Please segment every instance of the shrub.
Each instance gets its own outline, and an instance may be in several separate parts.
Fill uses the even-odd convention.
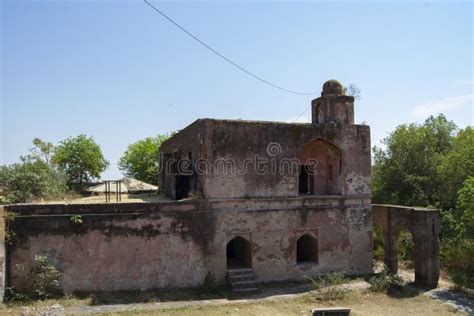
[[[22,265],[18,264],[13,267],[16,276],[15,283],[19,287],[10,287],[6,289],[5,300],[8,301],[21,301],[29,299],[47,299],[57,297],[63,294],[60,283],[61,272],[52,264],[48,261],[47,257],[37,255],[35,258],[35,265],[29,269],[27,269]]]
[[[10,230],[10,226],[11,224],[15,219],[17,215],[15,212],[11,212],[5,211],[3,217],[3,218],[5,225],[4,234],[5,232],[5,242],[11,245],[14,241],[16,235],[14,231]]]
[[[338,300],[343,299],[346,295],[348,291],[342,285],[348,281],[344,273],[340,272],[332,272],[316,277],[306,277],[311,283],[315,291],[314,292],[313,297],[318,300]]]
[[[21,293],[22,292],[17,291],[15,287],[11,286],[12,287],[7,287],[5,288],[4,297],[4,301],[7,302],[19,302],[26,301],[30,298],[26,295]]]
[[[368,282],[370,285],[369,291],[374,292],[389,292],[393,290],[398,290],[402,289],[405,284],[404,280],[400,276],[389,273],[388,268],[384,267],[383,271],[376,275],[369,278]]]
[[[462,271],[456,271],[452,273],[451,274],[451,278],[456,287],[461,287],[461,288],[465,287],[469,287],[469,278],[468,274]]]
[[[219,287],[214,274],[210,272],[208,272],[204,280],[204,287],[207,292],[209,292],[214,293],[218,291]]]
[[[34,280],[33,284],[35,292],[37,297],[41,299],[45,299],[59,296],[63,293],[60,285],[60,281],[61,273],[54,265],[48,262],[47,257],[43,256],[35,256],[35,260],[36,264],[32,271],[34,276]]]
[[[0,166],[0,182],[4,187],[4,195],[6,203],[20,203],[27,202],[31,200],[42,199],[54,199],[62,196],[67,192],[65,180],[62,172],[50,166],[44,162],[39,160],[35,160],[30,157],[21,157],[22,162],[6,166]]]
[[[74,224],[77,225],[79,225],[83,224],[83,220],[81,215],[73,215],[70,217],[70,221]]]
[[[474,240],[470,239],[462,239],[458,240],[454,240],[446,241],[441,250],[441,258],[443,266],[451,276],[453,282],[458,286],[472,288],[474,288],[474,279],[471,278],[474,274]]]

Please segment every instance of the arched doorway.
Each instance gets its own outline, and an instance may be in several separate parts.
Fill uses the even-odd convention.
[[[297,253],[296,255],[297,263],[304,263],[308,262],[317,263],[318,261],[318,242],[316,238],[312,235],[307,233],[301,236],[297,241]]]
[[[238,236],[228,242],[226,247],[227,265],[228,268],[244,267],[251,268],[252,264],[252,260],[251,245],[249,241],[242,237]]]
[[[300,164],[299,189],[299,194],[320,195],[337,195],[341,193],[339,177],[341,171],[342,163],[340,150],[336,147],[323,139],[315,139],[303,145],[299,157]]]

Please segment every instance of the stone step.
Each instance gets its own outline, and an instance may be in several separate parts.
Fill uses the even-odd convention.
[[[228,277],[231,278],[240,278],[244,277],[242,278],[253,276],[255,276],[254,273],[247,273],[243,274],[228,274]]]
[[[241,275],[229,276],[229,278],[232,283],[236,282],[245,281],[256,281],[256,276],[253,274],[244,274],[246,275]]]
[[[256,281],[257,279],[252,269],[248,268],[233,268],[228,270],[227,279],[231,287],[234,292],[241,292],[254,291],[258,290]]]
[[[247,270],[235,271],[228,271],[228,276],[233,276],[250,275],[254,275],[253,271],[249,269],[248,270],[246,269]]]
[[[233,289],[233,292],[243,292],[256,291],[259,289],[256,287],[252,288],[245,288]]]
[[[241,281],[237,282],[232,282],[232,286],[236,286],[237,287],[251,285],[256,285],[256,281]]]

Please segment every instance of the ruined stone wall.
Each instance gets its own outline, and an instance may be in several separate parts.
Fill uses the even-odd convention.
[[[205,132],[199,135],[206,135],[202,142],[206,145],[199,156],[209,161],[210,171],[198,177],[200,185],[199,192],[204,198],[245,198],[268,197],[289,197],[298,196],[298,165],[294,165],[289,161],[297,160],[304,145],[316,139],[321,139],[331,144],[339,149],[343,158],[338,178],[341,195],[370,194],[371,176],[370,127],[362,125],[340,124],[291,124],[287,123],[201,119],[187,128],[196,129],[195,125],[204,126]],[[162,147],[162,152],[171,152],[183,144],[191,144],[194,140],[194,133],[180,133]],[[173,193],[166,181],[172,181],[170,176],[164,180],[162,189],[173,197]],[[218,165],[225,167],[226,172],[214,167]],[[261,168],[257,167],[256,156],[259,160]],[[230,164],[234,164],[235,168],[229,169]]]
[[[373,204],[373,223],[381,228],[384,241],[384,262],[392,273],[396,274],[398,270],[398,240],[401,231],[405,229],[409,231],[412,235],[415,246],[415,284],[421,287],[436,288],[438,283],[440,270],[439,247],[439,238],[441,223],[439,210],[434,209]]]
[[[208,150],[207,140],[209,139],[209,131],[208,124],[205,119],[199,119],[180,131],[173,137],[162,144],[160,148],[160,157],[156,157],[160,160],[161,169],[158,175],[160,190],[164,192],[172,198],[176,198],[176,174],[178,166],[175,164],[175,170],[171,170],[171,174],[165,169],[171,166],[170,158],[178,161],[187,158],[194,162],[200,159],[204,159],[207,157],[206,150]],[[202,188],[201,178],[194,172],[191,185],[194,191],[201,192]]]
[[[8,206],[9,210],[19,214],[9,227],[17,234],[12,244],[8,248],[8,282],[20,288],[18,272],[13,268],[17,264],[31,267],[35,255],[44,255],[62,271],[61,284],[66,292],[80,291],[107,291],[196,286],[202,283],[208,272],[214,273],[219,282],[224,282],[227,269],[226,262],[226,243],[236,236],[241,236],[250,241],[252,248],[252,267],[259,281],[268,281],[299,278],[329,271],[344,271],[351,274],[371,273],[372,263],[372,220],[369,197],[348,197],[342,198],[310,198],[227,200],[197,200],[185,202],[171,202],[151,204],[135,203],[76,205],[24,205]],[[296,264],[296,241],[304,232],[309,232],[318,238],[319,254],[318,264]],[[83,224],[76,224],[70,219],[73,214],[81,215]]]

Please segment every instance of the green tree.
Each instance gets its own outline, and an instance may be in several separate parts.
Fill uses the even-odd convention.
[[[460,130],[443,116],[430,117],[422,124],[401,125],[384,140],[387,149],[374,148],[373,187],[374,201],[378,203],[386,203],[416,206],[433,206],[441,209],[441,263],[451,275],[454,282],[461,286],[473,286],[471,276],[474,270],[474,129],[470,127]],[[400,250],[407,251],[407,245],[401,245]]]
[[[437,171],[442,182],[442,185],[438,194],[441,208],[454,208],[456,203],[457,193],[461,188],[466,178],[474,176],[474,129],[468,126],[464,129],[459,131],[457,135],[453,138],[452,147],[448,153],[442,157],[438,166]]]
[[[54,152],[54,147],[52,143],[50,142],[45,142],[38,138],[33,139],[34,148],[30,149],[31,154],[30,155],[36,159],[39,159],[44,161],[47,165],[51,165],[52,163],[51,159]]]
[[[474,239],[474,177],[470,177],[464,181],[464,186],[458,191],[457,207],[462,213],[462,221],[464,225],[466,234],[465,236],[470,239]]]
[[[442,199],[439,194],[443,193],[443,180],[438,168],[445,155],[450,152],[453,146],[454,137],[457,127],[452,121],[448,121],[442,114],[435,117],[431,116],[422,124],[401,125],[384,140],[385,150],[374,146],[373,189],[375,203],[387,203],[414,206],[438,205]]]
[[[51,143],[43,141],[36,137],[33,141],[34,147],[30,149],[30,154],[20,157],[20,163],[16,163],[8,166],[0,166],[0,184],[3,185],[5,201],[9,203],[19,203],[26,202],[30,200],[60,198],[67,192],[66,179],[64,173],[60,171],[57,167],[51,164],[51,155],[54,147]]]
[[[162,143],[175,134],[175,133],[159,135],[155,137],[149,137],[138,141],[129,145],[123,156],[119,159],[118,166],[119,168],[126,176],[134,178],[138,180],[153,184],[157,184],[157,179],[159,164],[159,149]]]
[[[57,170],[50,168],[44,161],[38,160],[33,160],[27,157],[21,157],[21,163],[16,163],[9,166],[0,166],[0,182],[4,188],[4,193],[5,201],[9,203],[22,203],[42,198],[49,199],[62,197],[66,193],[67,189],[64,175]]]
[[[456,207],[457,209],[450,213],[451,222],[447,222],[456,229],[450,227],[453,233],[442,241],[441,248],[441,259],[442,264],[448,271],[453,281],[457,286],[474,288],[474,256],[474,177],[470,177],[464,181],[462,188],[458,191]]]
[[[83,189],[86,184],[91,181],[100,177],[100,175],[107,167],[109,163],[104,157],[99,145],[95,142],[93,138],[82,134],[78,136],[61,141],[59,145],[55,148],[53,158],[53,163],[57,164],[65,173],[67,177],[67,181],[70,188],[79,189]]]

